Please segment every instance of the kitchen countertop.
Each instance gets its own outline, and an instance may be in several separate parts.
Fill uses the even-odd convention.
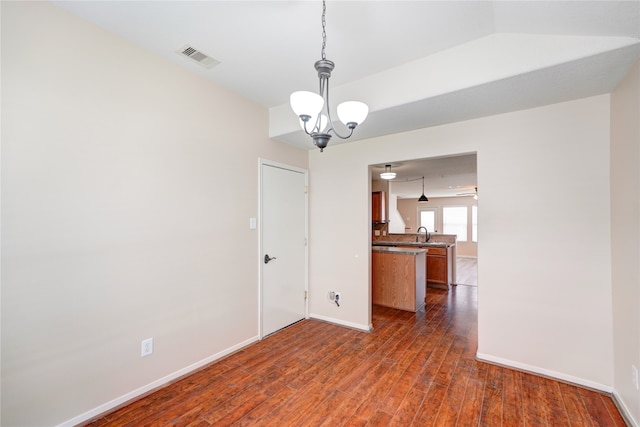
[[[372,252],[387,253],[397,254],[412,255],[418,255],[422,253],[425,253],[429,250],[417,248],[415,249],[409,248],[401,248],[385,246],[372,246]]]
[[[403,246],[415,246],[419,247],[421,246],[432,247],[436,247],[447,248],[453,246],[454,244],[443,242],[428,242],[394,241],[388,241],[381,240],[377,241],[373,241],[371,246],[384,246],[388,247]]]

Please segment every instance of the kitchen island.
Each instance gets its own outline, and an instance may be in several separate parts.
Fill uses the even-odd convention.
[[[421,248],[427,250],[426,261],[426,281],[428,287],[446,289],[456,284],[456,235],[432,234],[428,242],[424,242],[425,235],[407,234],[391,234],[381,238],[377,238],[372,241],[373,247],[383,246],[386,247],[409,248]]]
[[[426,250],[419,248],[404,248],[380,246],[373,246],[372,251],[372,303],[380,305],[415,312],[424,306],[426,291]]]

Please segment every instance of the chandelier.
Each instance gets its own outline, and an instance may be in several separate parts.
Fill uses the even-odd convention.
[[[347,128],[350,132],[345,136],[341,135],[333,126],[329,106],[329,79],[335,64],[326,58],[325,52],[326,42],[326,2],[323,0],[322,19],[322,39],[321,58],[314,65],[319,77],[319,94],[307,91],[298,91],[291,94],[290,103],[293,110],[300,119],[300,125],[307,134],[311,136],[313,142],[322,152],[329,142],[333,134],[342,139],[347,139],[353,134],[353,130],[366,119],[368,112],[368,106],[362,102],[354,101],[348,101],[337,105],[337,114],[339,119]]]

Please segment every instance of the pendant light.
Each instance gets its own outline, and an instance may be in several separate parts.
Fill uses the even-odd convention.
[[[396,177],[396,173],[395,172],[391,172],[391,165],[387,164],[386,166],[385,164],[385,172],[384,172],[380,174],[380,178],[387,180],[390,180],[395,178]]]
[[[329,105],[329,79],[335,64],[325,57],[326,36],[326,2],[323,0],[322,19],[322,41],[321,58],[314,65],[319,77],[319,94],[306,91],[298,91],[291,94],[290,103],[293,110],[300,119],[301,128],[312,138],[314,144],[322,151],[328,145],[332,132],[341,139],[347,139],[353,134],[353,130],[366,119],[368,112],[368,106],[362,102],[354,101],[348,101],[337,105],[337,112],[339,120],[349,129],[349,134],[345,136],[339,134],[333,126]]]
[[[424,193],[424,175],[422,178],[422,195],[419,197],[418,202],[427,202],[428,200]]]

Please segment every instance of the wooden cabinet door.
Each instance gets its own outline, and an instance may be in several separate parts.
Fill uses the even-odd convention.
[[[383,272],[382,255],[378,253],[373,252],[371,256],[372,278],[372,288],[371,292],[372,296],[372,304],[380,304],[382,300],[381,279],[384,273]]]
[[[386,195],[384,191],[377,191],[372,193],[372,223],[381,223],[386,221]]]
[[[446,256],[441,256],[427,255],[427,281],[429,282],[442,284],[447,285],[447,261]]]

